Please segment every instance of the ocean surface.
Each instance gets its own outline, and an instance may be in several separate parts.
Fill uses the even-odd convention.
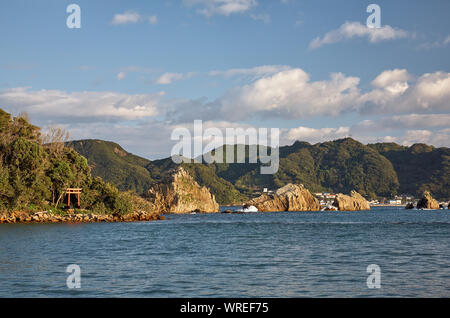
[[[168,215],[164,221],[135,223],[63,224],[0,224],[0,297],[395,297],[399,296],[450,297],[450,210],[423,211],[376,207],[370,211],[354,212],[299,212],[279,213]],[[78,264],[81,270],[81,289],[69,289],[65,283],[70,274],[65,271],[69,264]],[[369,289],[367,285],[367,267],[371,264],[379,265],[381,288]]]

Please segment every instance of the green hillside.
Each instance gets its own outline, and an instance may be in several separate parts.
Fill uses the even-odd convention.
[[[349,192],[354,189],[367,197],[388,196],[395,194],[399,186],[396,174],[391,163],[376,151],[350,138],[311,145],[305,142],[297,142],[290,146],[280,147],[280,166],[278,172],[273,175],[260,175],[259,164],[216,164],[218,173],[223,178],[232,182],[242,191],[257,190],[263,187],[278,188],[290,183],[303,183],[309,190],[316,191]]]
[[[423,144],[415,144],[410,147],[406,147],[391,143],[370,144],[369,146],[377,151],[388,159],[393,165],[397,173],[400,184],[399,192],[421,195],[424,190],[429,190],[434,196],[444,199],[450,198],[450,149],[445,147],[437,148]]]
[[[88,162],[91,167],[93,175],[101,177],[104,181],[113,183],[122,191],[132,191],[142,195],[149,187],[151,183],[155,181],[151,176],[149,172],[145,167],[150,161],[127,152],[119,145],[113,142],[98,140],[80,140],[68,142],[67,145],[88,159]]]

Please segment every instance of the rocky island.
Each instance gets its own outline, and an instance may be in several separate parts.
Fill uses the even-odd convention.
[[[320,211],[320,206],[319,202],[301,183],[300,185],[294,184],[287,184],[287,185],[279,189],[272,195],[268,194],[264,194],[257,198],[250,200],[247,205],[256,207],[261,212],[299,211]]]
[[[211,213],[219,212],[219,206],[214,197],[206,187],[200,186],[188,172],[181,166],[170,171],[161,182],[156,183],[150,187],[145,197],[152,203],[156,212],[161,213],[188,213],[192,212]]]
[[[351,190],[350,196],[342,194],[338,194],[335,199],[333,203],[333,207],[334,206],[340,211],[353,211],[370,210],[370,206],[368,201],[357,192],[355,190]]]
[[[429,191],[425,191],[422,198],[418,201],[417,205],[417,209],[438,209],[440,208],[439,204],[432,196]]]

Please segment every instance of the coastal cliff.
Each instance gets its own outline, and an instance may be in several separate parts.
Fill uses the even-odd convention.
[[[337,195],[333,204],[339,211],[351,211],[370,210],[370,206],[367,200],[363,197],[357,192],[353,190],[352,189],[350,196],[342,194]]]
[[[264,194],[248,202],[247,205],[252,205],[256,207],[258,211],[265,212],[290,211],[320,211],[320,206],[319,202],[303,185],[289,184],[279,189],[278,189],[274,195],[270,195]]]
[[[154,206],[156,212],[165,213],[184,213],[195,212],[210,213],[219,212],[219,206],[214,197],[206,187],[201,187],[186,170],[181,167],[178,167],[170,172],[165,177],[163,181],[153,184],[147,192],[146,197]]]
[[[438,209],[440,208],[439,204],[431,195],[429,191],[425,191],[422,198],[418,201],[417,205],[417,209]]]

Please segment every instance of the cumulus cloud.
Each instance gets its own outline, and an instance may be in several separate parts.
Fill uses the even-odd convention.
[[[405,92],[408,88],[408,81],[414,78],[404,69],[395,69],[393,70],[388,70],[383,72],[379,75],[372,81],[372,85],[376,87],[385,89],[393,94],[401,94]]]
[[[361,110],[364,113],[394,113],[417,112],[421,113],[432,112],[445,112],[450,110],[450,73],[443,72],[427,73],[420,76],[408,85],[407,76],[406,71],[401,73],[398,69],[384,74],[381,74],[382,78],[386,78],[386,81],[380,80],[376,80],[372,83],[376,88],[369,92],[360,96]]]
[[[198,9],[197,12],[206,16],[210,17],[214,15],[219,15],[228,16],[232,14],[241,13],[248,11],[258,5],[258,2],[255,0],[184,0],[184,3],[189,6],[198,6],[202,9]]]
[[[317,37],[310,42],[309,48],[314,49],[318,48],[326,44],[330,44],[344,41],[345,40],[355,38],[360,38],[367,37],[370,43],[374,43],[408,37],[409,33],[406,31],[386,25],[380,28],[369,28],[359,22],[349,22],[347,21],[338,28],[338,29],[330,31],[322,37]]]
[[[311,81],[309,75],[300,68],[279,70],[276,66],[248,69],[236,69],[210,72],[211,76],[232,76],[248,74],[255,74],[255,79],[249,84],[232,88],[223,95],[215,100],[209,101],[205,98],[193,100],[185,100],[173,104],[171,120],[182,121],[186,118],[192,118],[193,113],[201,119],[214,119],[218,118],[237,121],[250,117],[300,119],[316,116],[336,116],[350,112],[362,114],[384,114],[399,115],[407,113],[425,114],[436,113],[444,113],[450,111],[450,73],[438,72],[415,76],[402,69],[387,70],[378,75],[371,83],[373,88],[364,92],[359,87],[359,78],[345,75],[341,73],[331,73],[329,79],[318,81]],[[184,77],[181,75],[174,75],[176,80]],[[171,81],[170,77],[166,81]]]
[[[282,71],[270,76],[259,79],[251,84],[233,89],[220,100],[221,114],[235,120],[241,119],[256,113],[261,113],[271,116],[290,118],[303,118],[316,115],[336,115],[354,107],[354,100],[360,95],[357,87],[360,79],[356,77],[348,77],[341,73],[332,73],[329,80],[311,82],[308,74],[300,69],[291,69],[293,70]]]
[[[106,120],[134,120],[158,115],[158,102],[165,93],[161,92],[154,94],[135,94],[135,95],[112,92],[74,92],[70,93],[58,90],[39,90],[35,91],[28,88],[24,87],[0,91],[0,104],[7,110],[16,114],[20,112],[26,112],[43,122],[50,120],[57,120],[61,122],[88,122]]]

